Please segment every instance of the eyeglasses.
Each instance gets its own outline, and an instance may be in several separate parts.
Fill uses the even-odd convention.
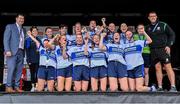
[[[158,17],[155,15],[151,15],[153,16],[148,16],[151,17]]]

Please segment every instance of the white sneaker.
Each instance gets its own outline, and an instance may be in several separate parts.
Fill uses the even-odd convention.
[[[44,91],[48,91],[47,85],[45,85],[44,90]]]
[[[151,92],[153,92],[157,91],[156,87],[153,85],[151,87]]]
[[[35,87],[32,87],[31,90],[31,92],[35,92]]]

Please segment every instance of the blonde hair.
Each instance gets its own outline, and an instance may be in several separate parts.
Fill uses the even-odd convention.
[[[93,34],[91,46],[92,50],[94,50],[95,45],[94,41],[94,37],[97,36],[100,38],[100,35],[96,34],[94,36]]]

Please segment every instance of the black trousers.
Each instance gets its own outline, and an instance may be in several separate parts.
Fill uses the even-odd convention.
[[[34,85],[37,81],[37,74],[39,66],[39,63],[32,63],[29,65],[31,76],[31,83],[34,83]]]

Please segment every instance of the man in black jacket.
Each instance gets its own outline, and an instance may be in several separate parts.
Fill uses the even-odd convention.
[[[173,44],[175,40],[175,34],[174,32],[168,24],[164,22],[159,21],[157,16],[156,12],[150,12],[148,16],[148,18],[151,23],[146,27],[146,31],[147,33],[151,38],[153,42],[150,44],[151,52],[151,60],[153,65],[155,65],[156,70],[156,74],[158,85],[158,91],[163,91],[162,86],[162,81],[163,77],[162,72],[162,67],[161,65],[162,63],[166,71],[171,84],[171,88],[170,91],[172,92],[177,91],[175,85],[175,75],[171,65],[170,57],[170,53],[171,49],[170,48]]]

